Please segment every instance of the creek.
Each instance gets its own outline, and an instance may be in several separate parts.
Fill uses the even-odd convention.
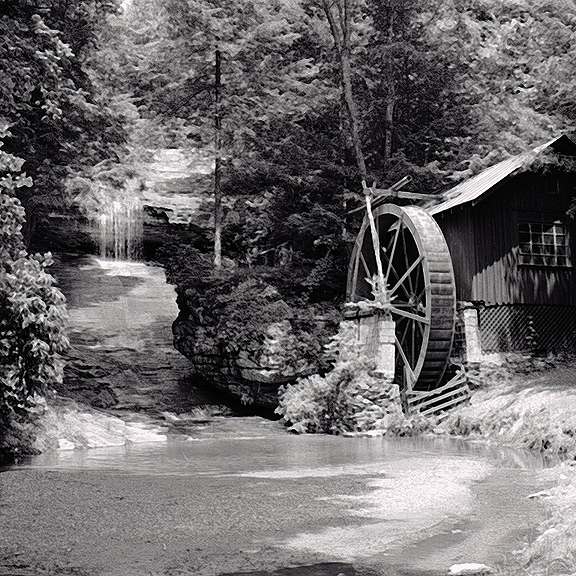
[[[75,390],[78,401],[95,386],[103,408],[94,411],[81,404],[61,403],[46,417],[39,441],[44,453],[0,473],[0,567],[18,568],[20,574],[48,573],[97,575],[228,574],[327,576],[361,574],[444,574],[452,563],[506,564],[543,517],[542,505],[527,496],[542,489],[538,474],[543,462],[532,456],[446,438],[426,439],[353,438],[288,434],[281,423],[254,416],[241,416],[187,378],[187,361],[171,348],[170,324],[177,314],[174,289],[165,283],[162,269],[140,263],[125,263],[86,257],[60,260],[54,269],[70,306],[73,374],[82,381]]]

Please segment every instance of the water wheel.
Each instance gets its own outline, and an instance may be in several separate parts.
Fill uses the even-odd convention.
[[[452,264],[447,244],[438,224],[424,209],[415,206],[401,207],[385,203],[373,211],[373,229],[367,214],[357,237],[349,265],[347,291],[347,302],[359,304],[348,308],[359,314],[386,314],[395,321],[395,381],[405,390],[431,390],[437,387],[445,371],[452,346],[455,321],[456,296]]]

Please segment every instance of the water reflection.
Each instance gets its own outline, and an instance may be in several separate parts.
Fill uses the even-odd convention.
[[[447,567],[461,559],[492,564],[506,555],[541,519],[537,501],[526,496],[542,489],[535,471],[544,465],[541,459],[523,453],[445,438],[357,438],[288,434],[279,423],[250,418],[212,419],[205,421],[185,439],[156,443],[46,453],[12,469],[4,478],[20,501],[28,503],[31,492],[41,498],[48,493],[62,494],[45,505],[33,504],[31,515],[46,517],[44,525],[53,525],[68,517],[71,509],[84,518],[93,533],[106,534],[106,519],[89,511],[106,510],[110,502],[115,514],[118,494],[122,499],[122,512],[115,520],[119,533],[131,535],[134,523],[150,527],[142,535],[137,557],[150,553],[150,543],[161,525],[182,548],[180,562],[187,562],[191,540],[214,566],[221,566],[221,555],[241,555],[243,569],[259,568],[261,553],[271,554],[277,567],[310,563],[310,570],[292,574],[336,576],[335,565],[312,564],[333,559],[352,569],[351,561],[377,567],[380,574],[390,564],[404,567],[403,573],[414,573],[424,569],[445,574]],[[287,576],[293,572],[253,572],[254,576]],[[84,547],[90,546],[92,536],[84,537]],[[126,549],[121,547],[114,554],[126,555]],[[108,539],[105,546],[121,546]],[[47,470],[61,473],[37,474]],[[42,529],[35,538],[45,537]],[[220,568],[209,573],[227,572]]]
[[[102,469],[128,474],[167,475],[203,475],[240,474],[268,471],[284,471],[288,474],[314,472],[315,476],[344,474],[375,473],[390,462],[410,458],[456,458],[486,460],[499,469],[522,470],[537,470],[546,466],[542,459],[530,454],[500,447],[493,447],[450,438],[397,438],[375,437],[353,438],[319,435],[306,435],[300,436],[284,433],[278,423],[267,423],[261,419],[235,418],[236,430],[227,421],[225,431],[219,430],[219,419],[202,426],[195,435],[188,436],[185,440],[175,440],[163,443],[143,443],[112,447],[51,452],[29,459],[23,465],[29,468],[59,470]]]

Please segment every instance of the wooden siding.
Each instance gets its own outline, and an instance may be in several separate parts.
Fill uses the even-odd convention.
[[[436,216],[438,222],[446,237],[453,261],[456,279],[458,299],[468,301],[482,301],[489,305],[498,304],[539,304],[576,305],[576,275],[573,267],[569,268],[518,265],[518,221],[544,222],[561,221],[567,226],[570,237],[572,264],[576,265],[575,234],[574,221],[567,216],[566,212],[576,191],[576,175],[544,176],[533,174],[522,174],[513,178],[475,206],[471,203]]]
[[[471,205],[461,205],[448,212],[444,212],[437,215],[435,217],[447,241],[454,268],[457,301],[470,301],[472,297],[472,282],[476,269],[476,260],[473,223],[471,217]]]

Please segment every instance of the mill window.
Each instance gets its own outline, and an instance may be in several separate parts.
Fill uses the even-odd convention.
[[[521,222],[518,224],[519,234],[519,263],[525,265],[532,265],[566,267],[571,265],[570,259],[568,237],[565,225],[559,221],[550,223]]]

